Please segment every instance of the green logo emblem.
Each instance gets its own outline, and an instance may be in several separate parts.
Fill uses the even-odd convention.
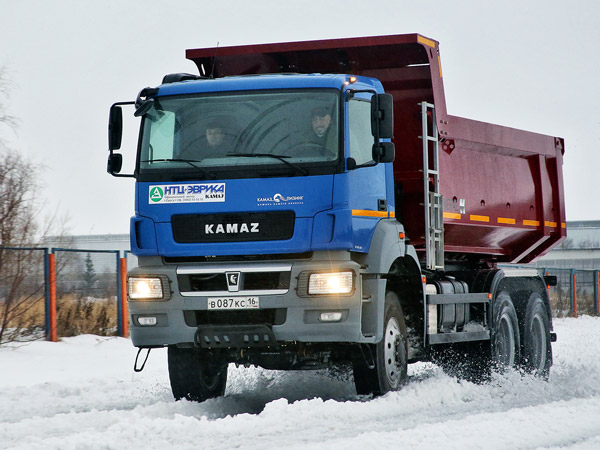
[[[154,188],[150,190],[150,200],[154,202],[159,202],[162,200],[163,196],[163,190],[159,187],[154,187]]]

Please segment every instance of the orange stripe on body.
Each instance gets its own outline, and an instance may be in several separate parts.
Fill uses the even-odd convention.
[[[458,213],[444,212],[443,215],[444,218],[453,219],[461,219],[462,215]]]
[[[352,210],[352,215],[355,216],[377,217],[385,218],[390,217],[395,217],[395,213],[393,212],[382,211],[364,210]]]
[[[516,224],[516,220],[512,218],[510,218],[498,217],[497,220],[498,223],[507,224],[512,224],[512,225]]]
[[[420,35],[418,35],[417,39],[419,43],[426,45],[430,47],[435,48],[435,42]]]
[[[489,216],[474,215],[470,215],[470,220],[474,221],[485,222],[489,222],[490,220]]]

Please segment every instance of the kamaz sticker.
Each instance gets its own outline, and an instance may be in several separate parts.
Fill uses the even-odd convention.
[[[285,196],[279,193],[277,193],[272,196],[266,197],[258,197],[257,202],[258,206],[263,206],[286,205],[299,205],[304,203],[304,196]]]
[[[192,184],[170,185],[155,185],[149,186],[149,204],[184,203],[225,202],[225,183],[207,183],[205,184]]]

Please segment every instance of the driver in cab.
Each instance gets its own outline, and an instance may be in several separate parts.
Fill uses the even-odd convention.
[[[326,106],[320,106],[311,109],[311,125],[310,129],[305,135],[303,141],[300,146],[301,153],[307,152],[307,154],[332,157],[335,153],[337,136],[332,126],[332,115]]]

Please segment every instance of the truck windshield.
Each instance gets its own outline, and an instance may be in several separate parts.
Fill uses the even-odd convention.
[[[243,178],[257,176],[297,176],[320,173],[334,173],[339,157],[339,90],[288,90],[276,92],[243,92],[164,97],[155,99],[154,107],[144,116],[138,162],[138,178],[143,181],[218,178]]]

